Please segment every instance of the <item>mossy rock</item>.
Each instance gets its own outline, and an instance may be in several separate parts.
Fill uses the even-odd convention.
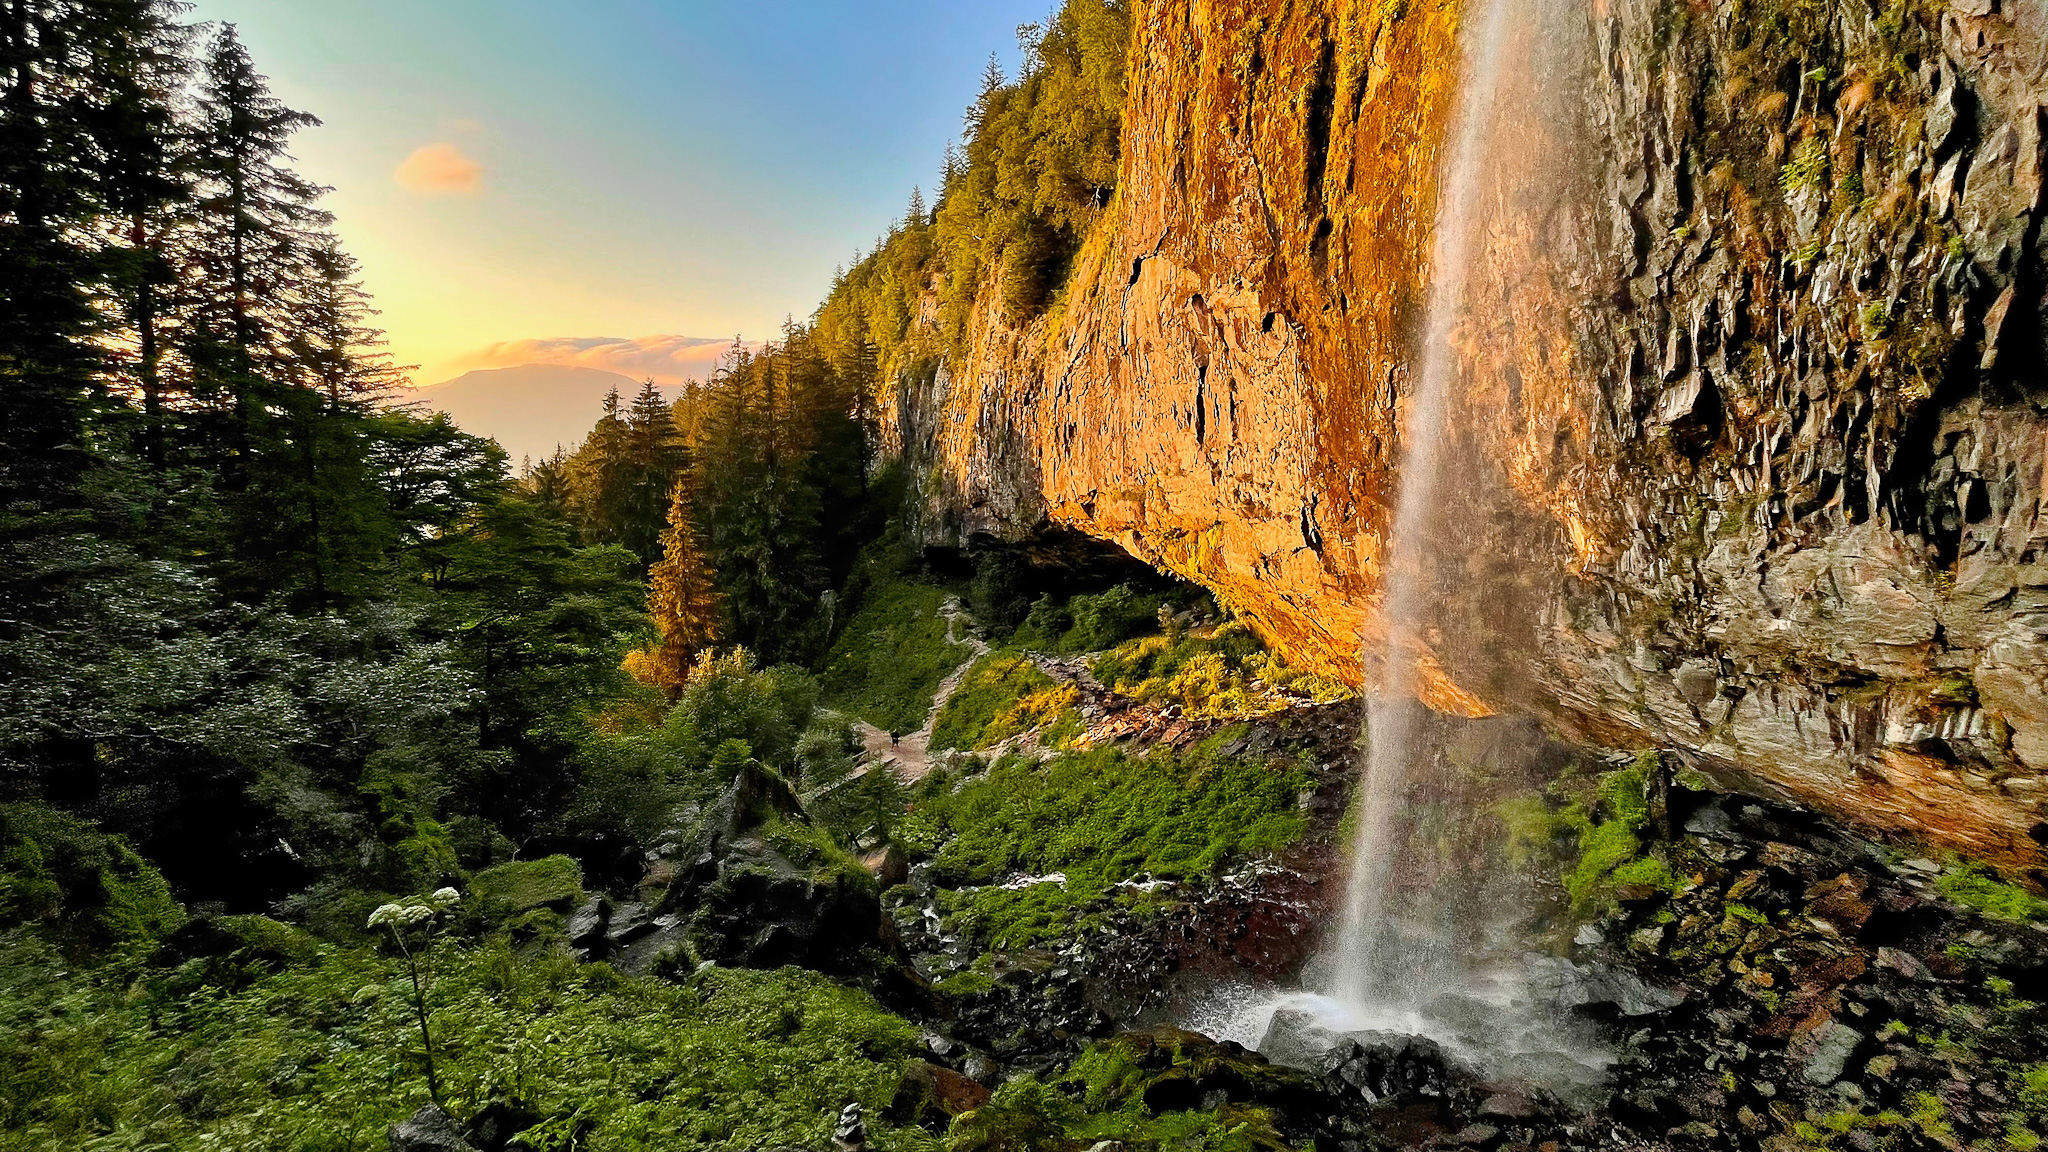
[[[564,913],[583,897],[581,869],[574,860],[562,854],[531,861],[515,861],[478,872],[471,879],[470,890],[487,903],[515,914],[541,908]]]
[[[316,965],[321,957],[318,941],[307,931],[261,915],[236,915],[193,919],[168,938],[150,961],[153,965],[173,969],[166,981],[172,991],[187,992],[202,986],[240,990],[273,973]]]
[[[1222,1147],[1250,1152],[1286,1152],[1335,1135],[1327,1124],[1341,1108],[1309,1074],[1273,1065],[1235,1043],[1213,1041],[1199,1034],[1164,1026],[1147,1031],[1122,1034],[1089,1047],[1056,1085],[1017,1078],[1005,1084],[987,1104],[956,1119],[950,1133],[954,1152],[1040,1152],[1047,1149],[1080,1151],[1106,1139],[1137,1147]]]

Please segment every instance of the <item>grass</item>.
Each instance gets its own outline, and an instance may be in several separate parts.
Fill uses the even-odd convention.
[[[937,749],[983,749],[1048,723],[1076,702],[1079,693],[1070,685],[1059,685],[1021,654],[999,651],[980,658],[941,708],[931,734],[930,747]]]
[[[1178,756],[1162,751],[1136,758],[1112,747],[1059,755],[1041,765],[1016,757],[1006,758],[953,791],[930,787],[896,832],[900,843],[931,857],[936,880],[955,891],[942,893],[941,907],[958,929],[999,948],[1020,947],[1069,932],[1078,920],[1117,892],[1116,883],[1147,874],[1165,879],[1213,876],[1253,857],[1276,852],[1300,838],[1308,823],[1297,802],[1309,779],[1294,761],[1256,762],[1221,756],[1214,750],[1232,735],[1227,731]],[[1016,873],[1066,875],[1066,885],[1040,884],[1014,891],[991,887]]]
[[[826,658],[820,679],[828,702],[884,730],[907,733],[924,727],[937,686],[971,654],[969,646],[947,642],[947,622],[938,615],[947,593],[938,587],[893,577],[872,585],[858,610]]]

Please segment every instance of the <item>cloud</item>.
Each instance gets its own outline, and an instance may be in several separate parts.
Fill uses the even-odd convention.
[[[413,151],[394,171],[394,179],[402,187],[410,191],[431,195],[473,194],[482,187],[482,167],[452,144],[443,142],[423,146]]]
[[[463,359],[466,368],[508,367],[529,364],[559,364],[603,369],[638,378],[650,377],[663,384],[675,384],[686,378],[704,379],[733,346],[732,339],[698,338],[673,335],[655,335],[632,339],[612,337],[565,337],[497,342]],[[759,349],[759,342],[745,344],[748,349]]]

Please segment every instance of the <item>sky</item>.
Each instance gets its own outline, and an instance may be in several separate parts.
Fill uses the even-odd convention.
[[[699,374],[734,337],[770,338],[787,317],[806,318],[828,288],[834,267],[852,262],[902,213],[914,184],[930,190],[991,52],[1014,72],[1017,25],[1043,18],[1054,0],[301,0],[196,0],[190,19],[233,22],[278,96],[324,121],[293,143],[300,171],[335,189],[326,200],[344,244],[361,262],[394,353],[424,386],[475,368],[534,362],[585,364],[668,382]]]

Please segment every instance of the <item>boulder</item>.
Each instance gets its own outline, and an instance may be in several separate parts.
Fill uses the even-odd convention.
[[[430,1104],[422,1107],[407,1119],[390,1127],[387,1134],[390,1152],[481,1152],[469,1142],[451,1117],[438,1105]]]
[[[943,1134],[952,1118],[980,1107],[990,1099],[992,1092],[989,1088],[960,1073],[926,1061],[912,1061],[907,1066],[892,1101],[883,1114],[884,1119],[897,1126],[920,1125],[937,1134]]]

